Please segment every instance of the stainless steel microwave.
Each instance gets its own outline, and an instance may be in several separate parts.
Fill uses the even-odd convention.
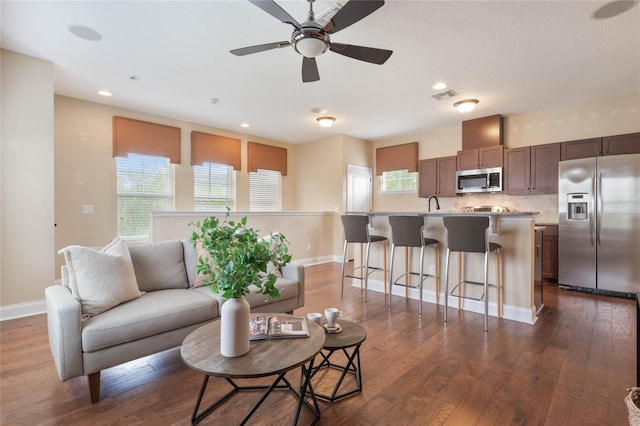
[[[460,194],[469,193],[496,192],[502,192],[502,174],[503,170],[500,166],[495,168],[490,168],[471,170],[456,171],[456,193]]]

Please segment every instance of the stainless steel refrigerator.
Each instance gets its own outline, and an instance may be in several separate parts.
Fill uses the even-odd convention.
[[[559,163],[558,282],[563,285],[600,293],[614,292],[631,297],[635,293],[640,291],[640,154],[627,154],[563,161]]]

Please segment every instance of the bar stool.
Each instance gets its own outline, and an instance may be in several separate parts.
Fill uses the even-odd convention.
[[[425,238],[423,234],[424,230],[424,218],[420,216],[389,216],[389,221],[392,232],[392,239],[390,263],[389,292],[389,308],[391,307],[392,285],[404,286],[407,291],[409,287],[419,289],[420,297],[420,305],[419,314],[422,315],[422,301],[423,297],[422,290],[424,280],[428,278],[434,278],[435,284],[435,300],[437,305],[439,301],[439,241],[431,238]],[[398,247],[405,247],[405,273],[401,275],[394,281],[393,278],[393,270],[395,250]],[[423,274],[425,247],[434,247],[434,253],[435,275]],[[420,248],[420,259],[419,272],[413,272],[409,271],[408,260],[411,247]],[[409,282],[411,276],[419,276],[418,284],[412,285]],[[407,280],[404,284],[399,282],[404,276]]]
[[[365,303],[367,300],[368,278],[371,273],[382,270],[384,273],[384,282],[386,283],[386,246],[387,236],[370,235],[368,227],[369,223],[369,219],[367,215],[348,215],[341,216],[345,234],[342,268],[341,297],[343,296],[344,290],[344,277],[359,279],[364,282],[365,292]],[[345,267],[347,260],[347,248],[349,243],[360,243],[361,253],[361,265],[351,271],[351,274],[345,274]],[[384,267],[382,268],[369,266],[369,256],[371,243],[377,243],[380,242],[383,244],[383,255]],[[362,244],[366,244],[366,253],[364,263],[362,261]],[[356,270],[360,270],[360,276],[355,275]],[[364,275],[361,273],[364,268]],[[386,284],[385,285],[385,295],[386,293]]]
[[[448,295],[458,297],[458,306],[460,310],[460,299],[466,298],[468,299],[484,301],[485,331],[488,331],[488,286],[495,287],[497,295],[497,317],[500,318],[500,253],[501,245],[488,241],[489,216],[444,216],[443,221],[446,229],[448,246],[446,255],[445,270],[445,312],[444,321],[447,322]],[[464,253],[484,253],[484,282],[469,281],[462,278],[462,262]],[[449,294],[448,287],[449,260],[451,252],[458,252],[458,282]],[[465,284],[482,285],[484,289],[484,294],[480,298],[464,296],[460,293],[460,289]],[[496,284],[488,284],[488,259],[491,252],[496,254]],[[457,287],[458,295],[453,294]]]

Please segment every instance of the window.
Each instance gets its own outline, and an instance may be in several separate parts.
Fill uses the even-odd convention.
[[[218,211],[225,211],[226,207],[233,208],[234,201],[233,194],[233,167],[226,165],[206,162],[201,165],[193,165],[194,177],[194,210],[199,211],[209,210]]]
[[[417,172],[408,172],[408,170],[398,170],[396,171],[391,171],[383,172],[381,183],[381,192],[415,192],[417,188]]]
[[[117,208],[118,218],[117,223],[118,235],[122,237],[146,237],[149,233],[149,212],[154,211],[168,210],[172,209],[172,173],[169,158],[135,154],[130,154],[126,157],[116,157],[117,183]]]
[[[258,169],[258,172],[250,172],[250,211],[281,211],[281,174],[277,171]]]

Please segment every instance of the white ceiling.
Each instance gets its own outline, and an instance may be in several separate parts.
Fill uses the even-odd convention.
[[[4,0],[1,4],[1,47],[54,62],[55,93],[297,144],[337,133],[369,140],[378,140],[458,123],[463,120],[495,114],[511,115],[538,110],[550,106],[640,92],[640,6],[608,20],[595,20],[590,15],[607,1],[414,1],[390,0],[370,16],[331,36],[331,41],[394,50],[392,57],[383,65],[373,65],[328,52],[317,59],[321,81],[301,83],[301,57],[290,47],[237,58],[228,50],[257,44],[288,40],[293,29],[246,1],[103,1],[41,2]],[[92,43],[70,34],[69,25],[85,25],[101,33],[103,40]],[[307,1],[277,1],[299,22],[306,20]],[[330,129],[319,128],[311,108],[324,107],[338,120]],[[441,101],[433,100],[433,83],[444,81],[460,96]],[[481,100],[474,112],[463,116],[452,107],[454,101],[472,97]],[[334,1],[318,0],[313,4],[317,15],[334,5]],[[103,98],[96,93],[102,88],[113,92],[113,98]],[[250,129],[239,128],[242,122],[250,123]],[[141,80],[131,81],[129,75],[138,75]],[[219,98],[218,104],[209,103],[210,98]]]

